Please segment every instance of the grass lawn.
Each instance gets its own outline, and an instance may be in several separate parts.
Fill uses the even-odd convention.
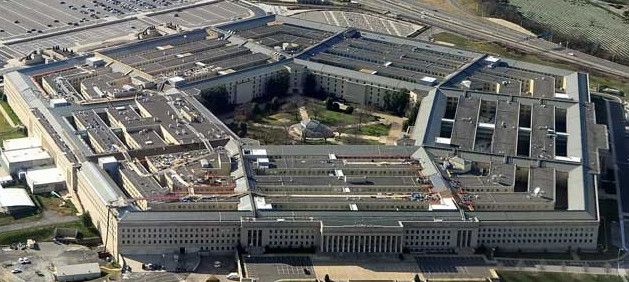
[[[513,49],[507,48],[499,44],[492,42],[480,41],[450,33],[445,32],[432,35],[435,40],[454,44],[458,47],[497,55],[516,60],[559,68],[586,72],[590,72],[590,83],[591,87],[596,87],[599,85],[606,85],[624,92],[626,95],[622,98],[629,101],[629,80],[621,78],[603,76],[595,73],[593,75],[590,70],[581,68],[581,67],[564,62],[556,61],[544,57],[540,55],[523,53]]]
[[[255,126],[251,123],[248,123],[247,129],[247,133],[246,137],[258,140],[265,145],[281,145],[292,144],[292,140],[285,130],[281,129],[262,127]]]
[[[19,119],[15,113],[6,101],[0,100],[0,106],[2,106],[9,116],[13,122],[13,123],[17,125],[21,123]]]
[[[51,241],[54,235],[55,228],[76,228],[83,238],[99,236],[98,231],[92,226],[84,226],[80,219],[76,221],[60,224],[29,228],[18,230],[0,233],[0,245],[7,245],[16,242],[26,242],[27,239],[34,239],[37,241]]]
[[[375,140],[365,139],[354,137],[343,137],[339,138],[336,138],[337,141],[343,142],[343,144],[350,145],[382,145],[384,144],[380,142]]]
[[[260,118],[257,122],[265,124],[276,125],[284,126],[283,125],[289,126],[297,123],[300,121],[296,118],[299,118],[299,115],[294,113],[284,112],[277,112],[279,113],[272,114],[266,117]]]
[[[497,272],[502,279],[501,281],[510,282],[584,282],[603,282],[622,281],[621,277],[609,275],[591,275],[567,273],[556,273],[544,272],[540,273],[530,272],[506,271]]]
[[[39,203],[41,203],[43,209],[49,211],[53,211],[57,213],[62,216],[69,216],[74,215],[78,212],[70,201],[66,201],[65,206],[60,206],[63,200],[57,197],[36,195],[35,197]]]
[[[4,214],[0,214],[0,226],[10,225],[12,224],[21,223],[32,222],[40,220],[43,216],[42,213],[35,213],[33,214],[28,214],[17,216],[17,217],[9,215]]]
[[[4,140],[9,139],[24,137],[26,135],[25,134],[13,128],[5,119],[3,115],[0,115],[0,142]],[[8,108],[8,105],[6,105],[5,106],[6,102],[0,102],[0,105],[2,105],[2,107]],[[9,113],[10,116],[12,112],[14,116],[15,115],[12,110]]]
[[[356,124],[360,121],[364,123],[378,120],[378,118],[374,116],[369,115],[369,116],[364,115],[361,120],[359,113],[352,114],[348,114],[343,112],[331,111],[326,109],[324,105],[320,104],[314,104],[308,108],[308,113],[311,119],[315,119],[321,122],[326,125],[331,126],[338,126]]]
[[[551,259],[562,260],[573,260],[572,256],[566,252],[567,253],[538,253],[518,252],[500,252],[495,254],[495,257],[513,258],[530,259],[546,259],[553,260]]]
[[[385,136],[389,134],[390,126],[391,125],[387,125],[380,123],[378,124],[377,124],[361,126],[360,131],[361,135],[378,136]]]

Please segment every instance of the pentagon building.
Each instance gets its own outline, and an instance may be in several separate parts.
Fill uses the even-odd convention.
[[[44,148],[64,174],[67,188],[79,210],[89,212],[109,251],[119,257],[130,254],[196,252],[232,252],[238,245],[252,253],[288,248],[303,248],[325,253],[352,252],[469,252],[481,246],[524,251],[596,250],[599,221],[597,195],[600,150],[607,150],[606,127],[596,124],[588,89],[588,75],[510,60],[414,40],[276,16],[267,16],[232,23],[213,29],[202,29],[165,37],[154,38],[66,60],[9,73],[5,77],[5,91],[9,103],[32,136],[40,139]],[[313,74],[321,89],[351,103],[381,105],[386,94],[409,89],[412,102],[421,104],[413,132],[400,146],[264,146],[238,137],[195,98],[206,89],[222,85],[228,90],[230,103],[240,104],[265,95],[266,81],[282,72],[289,72],[291,93],[300,94],[306,74]]]

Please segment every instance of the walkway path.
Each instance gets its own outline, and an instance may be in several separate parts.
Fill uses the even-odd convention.
[[[580,273],[585,274],[612,275],[619,275],[624,282],[628,281],[626,277],[626,267],[623,263],[626,254],[624,254],[620,257],[621,263],[620,265],[616,259],[606,260],[557,260],[535,259],[501,258],[496,258],[495,260],[498,270],[514,271],[551,272]]]
[[[34,222],[29,222],[13,224],[12,225],[0,226],[0,233],[16,230],[35,227],[71,222],[79,220],[79,218],[75,216],[59,216],[56,212],[52,211],[44,211],[42,219]]]
[[[396,140],[401,136],[404,122],[408,118],[395,116],[389,114],[376,112],[370,112],[371,115],[378,117],[384,121],[382,122],[391,126],[386,141],[386,145],[394,145]]]
[[[299,111],[301,118],[302,121],[310,119],[306,107],[302,106],[303,107],[299,107]]]

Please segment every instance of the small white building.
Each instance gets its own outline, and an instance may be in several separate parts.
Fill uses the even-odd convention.
[[[49,154],[41,147],[34,147],[36,148],[16,149],[18,150],[3,151],[1,157],[4,168],[12,174],[16,174],[21,170],[25,170],[32,167],[49,165],[53,164],[53,160]]]
[[[16,214],[33,211],[36,207],[29,195],[25,189],[17,188],[4,188],[0,187],[0,209],[2,213],[9,214]]]
[[[100,268],[98,263],[84,263],[86,264],[81,264],[58,266],[56,268],[56,276],[58,281],[75,281],[90,280],[98,278],[101,276]]]
[[[30,169],[26,170],[26,179],[27,185],[33,194],[46,193],[53,191],[58,191],[65,190],[65,178],[62,172],[59,168],[52,166],[42,167]]]
[[[38,138],[34,137],[22,137],[24,138],[20,138],[4,140],[2,146],[3,144],[3,150],[6,151],[18,150],[22,149],[33,148],[41,147],[41,142]]]

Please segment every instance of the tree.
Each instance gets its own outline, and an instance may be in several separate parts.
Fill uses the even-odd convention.
[[[242,104],[236,107],[234,111],[234,121],[237,122],[245,122],[251,119],[252,112],[251,111],[251,105],[248,103],[244,104]]]
[[[314,74],[308,73],[305,78],[303,82],[303,87],[304,93],[305,95],[321,99],[324,97],[320,91],[319,90],[317,86],[316,78]]]
[[[328,97],[325,101],[325,106],[327,110],[333,110],[334,104],[334,102],[332,98]]]
[[[277,75],[268,80],[266,84],[266,95],[274,97],[279,97],[287,95],[290,84],[290,75],[288,71],[283,69],[284,70],[279,71]]]
[[[415,282],[421,282],[421,280],[418,274],[416,274],[413,280]]]
[[[419,104],[416,104],[407,111],[406,116],[408,119],[408,125],[414,125],[417,118],[418,113],[419,109]]]
[[[324,278],[324,281],[327,282],[331,282],[331,280],[328,274],[326,274]]]
[[[84,227],[89,228],[91,225],[92,227],[92,222],[91,218],[89,214],[89,212],[86,212],[82,214],[80,218],[82,223]]]
[[[215,114],[219,114],[231,111],[233,108],[229,100],[229,94],[224,86],[220,86],[202,90],[198,99],[204,106]]]
[[[401,89],[400,91],[392,93],[387,93],[383,98],[383,109],[393,113],[400,116],[404,114],[409,104],[409,91],[406,89]]]
[[[245,122],[240,122],[238,125],[238,132],[237,134],[241,137],[245,137],[247,134],[247,123]]]
[[[279,98],[277,97],[273,97],[271,101],[271,105],[270,106],[271,110],[277,110],[279,108],[280,104]]]
[[[623,15],[623,22],[629,24],[629,10],[625,10],[622,15]]]
[[[335,101],[332,105],[332,110],[334,111],[338,111],[336,112],[340,111],[340,104],[336,102]]]
[[[261,110],[259,104],[255,102],[254,102],[252,103],[251,104],[251,112],[253,116],[257,115],[261,113]]]
[[[353,106],[350,106],[346,107],[345,111],[346,113],[351,115],[354,111],[354,107]]]

